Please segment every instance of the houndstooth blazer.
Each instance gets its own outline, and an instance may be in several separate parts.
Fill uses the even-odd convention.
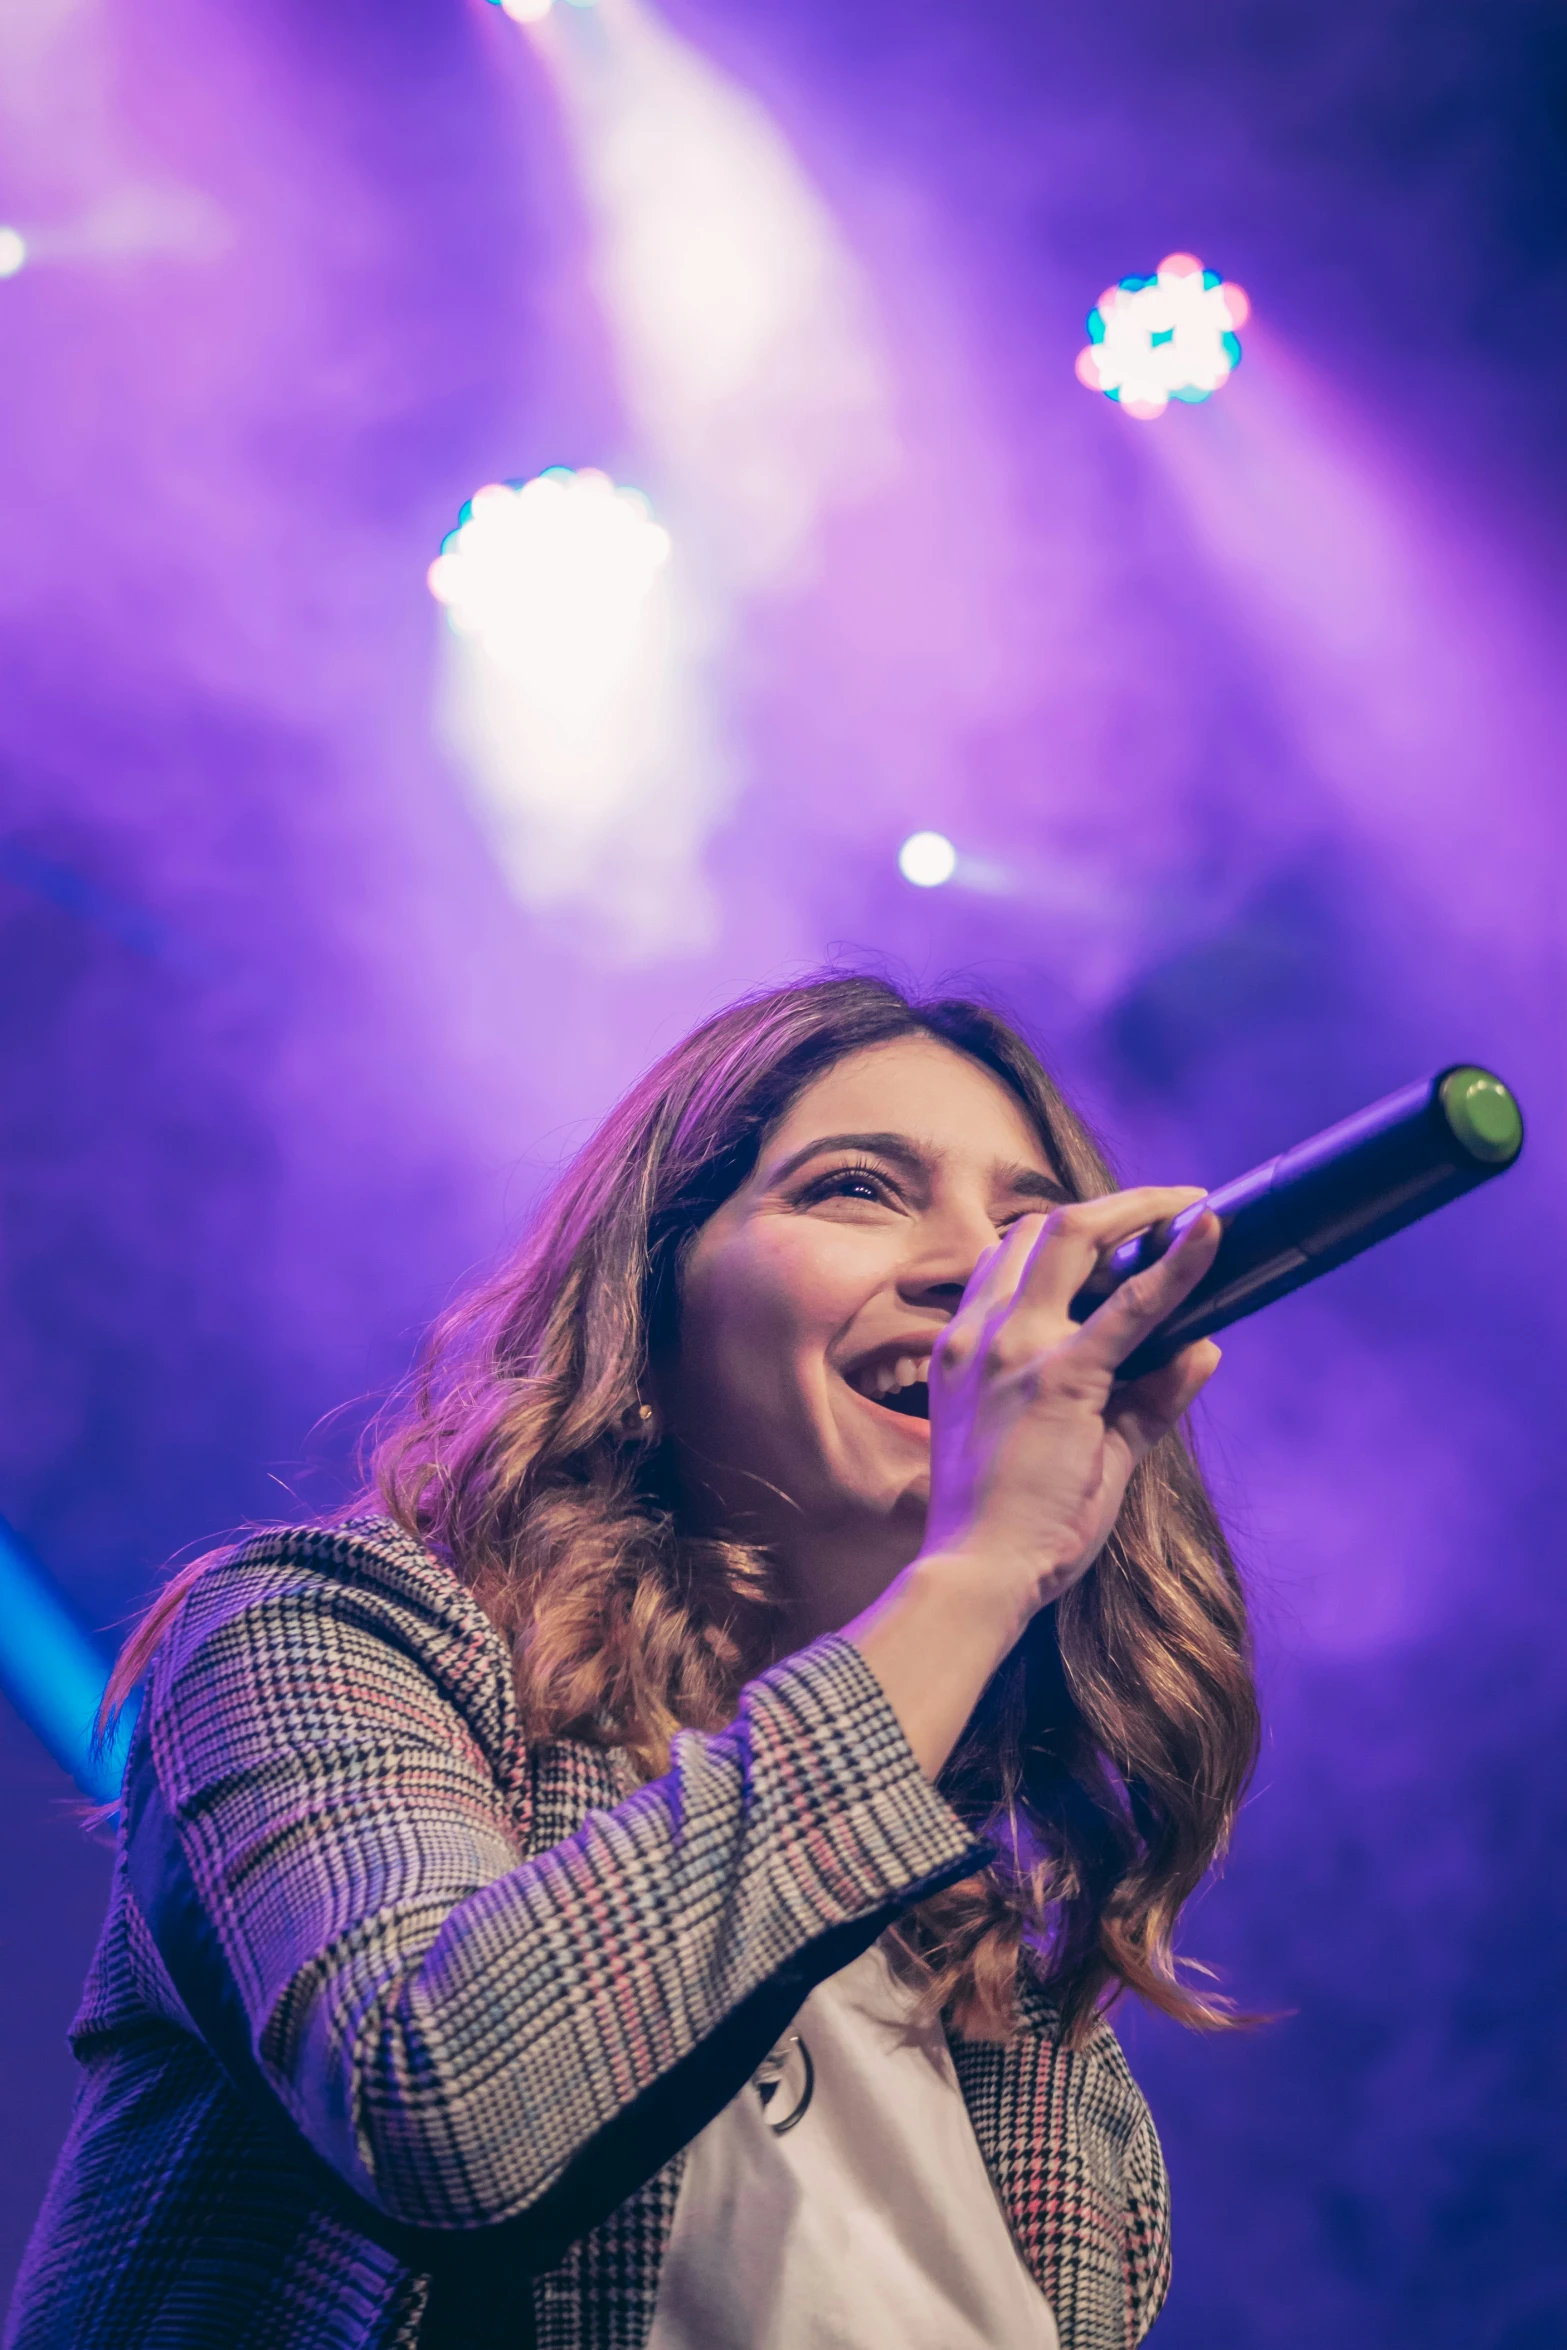
[[[508,1657],[495,1630],[451,1571],[383,1520],[263,1534],[200,1577],[157,1657],[133,1745],[110,1910],[72,2035],[83,2070],[76,2114],[18,2284],[4,2343],[18,2350],[640,2350],[649,2330],[687,2142],[741,2089],[814,1984],[848,1962],[914,1901],[980,1866],[986,1855],[919,1770],[877,1681],[850,1643],[826,1638],[751,1683],[731,1730],[679,1737],[668,1773],[637,1787],[619,1757],[570,1741],[528,1748],[518,1734]],[[1054,2309],[1063,2350],[1129,2350],[1157,2314],[1168,2276],[1168,2196],[1153,2125],[1108,2027],[1077,2053],[1060,2047],[1049,2002],[1027,1982],[1010,2046],[953,2045],[972,2120],[1024,2256]]]

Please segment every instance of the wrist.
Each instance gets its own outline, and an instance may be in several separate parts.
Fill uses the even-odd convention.
[[[1034,1610],[969,1554],[932,1552],[920,1554],[867,1609],[842,1629],[880,1680],[920,1764],[936,1780],[987,1683],[1023,1632]]]
[[[1005,1654],[1023,1634],[1034,1615],[1056,1595],[1057,1578],[1040,1570],[1037,1562],[1031,1562],[1027,1574],[998,1567],[995,1561],[960,1547],[943,1547],[920,1552],[907,1571],[912,1589],[933,1613],[947,1612],[974,1633],[988,1633],[999,1645],[999,1654]]]

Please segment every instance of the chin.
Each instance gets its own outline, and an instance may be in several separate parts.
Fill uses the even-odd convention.
[[[929,1478],[927,1473],[914,1482],[903,1482],[882,1492],[870,1505],[883,1528],[894,1529],[909,1543],[908,1555],[911,1559],[924,1540],[929,1501]]]

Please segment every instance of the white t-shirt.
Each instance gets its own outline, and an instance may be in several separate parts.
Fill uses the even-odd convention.
[[[1022,2261],[980,2152],[941,2027],[913,2023],[913,1996],[876,1946],[810,1994],[788,2039],[690,2147],[647,2350],[1059,2350],[1052,2313]]]

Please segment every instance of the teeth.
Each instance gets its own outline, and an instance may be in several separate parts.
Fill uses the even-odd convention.
[[[924,1360],[904,1355],[892,1363],[883,1362],[861,1376],[858,1382],[863,1392],[877,1400],[924,1380],[928,1374],[928,1363]]]

